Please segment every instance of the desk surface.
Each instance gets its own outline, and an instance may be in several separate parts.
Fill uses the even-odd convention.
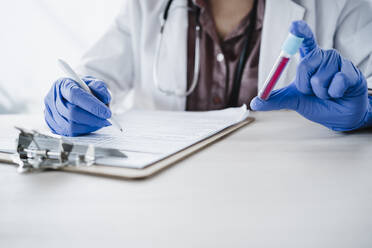
[[[0,165],[0,247],[188,247],[248,247],[323,248],[336,247],[371,248],[372,241],[372,132],[349,134],[336,133],[309,122],[292,112],[255,113],[257,121],[227,138],[148,180],[138,181],[124,181],[58,172],[23,175],[18,175],[12,166]],[[1,122],[6,117],[0,117]]]

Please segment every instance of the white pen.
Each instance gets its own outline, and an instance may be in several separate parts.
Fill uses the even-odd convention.
[[[67,74],[67,76],[77,82],[80,87],[94,96],[94,95],[88,86],[77,74],[66,62],[61,59],[58,59],[58,64],[63,71]],[[121,126],[117,120],[112,116],[110,120],[122,133],[123,131],[123,130]]]

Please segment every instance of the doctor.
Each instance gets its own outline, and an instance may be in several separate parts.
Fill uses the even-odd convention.
[[[192,0],[126,0],[121,12],[107,32],[85,55],[79,72],[99,100],[80,89],[75,82],[65,77],[56,81],[45,99],[45,119],[52,131],[60,135],[74,136],[92,132],[110,124],[107,120],[112,114],[106,105],[110,103],[117,109],[122,109],[121,103],[131,95],[134,108],[170,110],[211,110],[248,104],[254,110],[293,109],[308,119],[334,130],[345,131],[372,126],[372,98],[369,98],[367,85],[372,85],[372,3],[368,0],[335,0],[331,1],[315,0]],[[305,39],[298,58],[292,60],[278,85],[281,89],[274,91],[267,102],[255,98],[274,62],[288,33],[288,26],[292,33]]]

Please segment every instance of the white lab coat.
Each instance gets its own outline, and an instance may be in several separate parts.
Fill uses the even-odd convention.
[[[114,99],[114,106],[116,110],[122,108],[124,100],[131,99],[133,108],[148,109],[177,110],[185,110],[186,97],[166,96],[154,87],[152,72],[156,43],[159,32],[161,15],[163,14],[166,0],[125,0],[122,10],[115,22],[99,41],[89,50],[83,58],[83,63],[79,70],[81,74],[94,76],[103,80],[108,84]],[[372,87],[372,2],[367,0],[266,0],[266,6],[263,27],[258,79],[259,89],[263,86],[264,81],[281,50],[281,46],[287,35],[290,23],[295,20],[305,20],[312,28],[320,46],[325,49],[335,48],[345,57],[349,59],[362,70],[367,79],[369,86]],[[173,10],[166,27],[165,39],[158,68],[159,74],[159,80],[163,88],[170,89],[186,89],[187,67],[187,37],[188,17],[186,9],[187,0],[175,0],[172,6]],[[292,60],[277,87],[282,87],[292,82],[296,72],[296,66],[299,60],[298,56]]]

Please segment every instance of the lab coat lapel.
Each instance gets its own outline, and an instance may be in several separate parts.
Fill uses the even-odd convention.
[[[261,89],[265,81],[281,50],[281,47],[288,34],[289,27],[292,21],[304,19],[305,8],[290,0],[266,0],[265,12],[262,35],[259,69],[259,89]],[[278,86],[285,84],[287,79],[286,74],[288,73],[284,73],[279,81]],[[293,70],[293,65],[289,65]]]
[[[174,1],[172,5],[164,33],[164,38],[160,57],[161,63],[159,63],[158,68],[159,77],[165,89],[174,90],[185,92],[187,87],[187,40],[188,32],[187,34],[188,26],[188,4],[187,0],[180,1]],[[164,106],[168,106],[172,110],[184,110],[186,107],[186,97],[172,96],[166,96],[167,102]],[[158,101],[164,101],[164,94],[159,92],[157,93]],[[161,13],[158,19],[162,18],[163,13]]]

